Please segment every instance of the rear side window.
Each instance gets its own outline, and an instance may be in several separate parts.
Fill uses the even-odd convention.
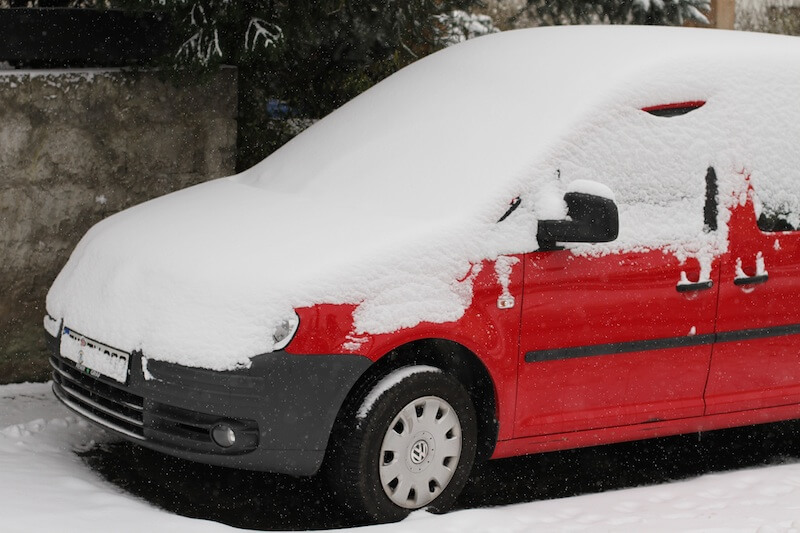
[[[766,232],[796,231],[800,225],[800,213],[793,212],[788,205],[762,205],[762,209],[757,221],[758,226],[761,231]]]
[[[758,228],[764,232],[774,232],[795,231],[800,229],[800,193],[796,193],[790,185],[794,185],[788,180],[778,184],[778,180],[766,179],[760,176],[753,175],[751,179],[754,204]]]

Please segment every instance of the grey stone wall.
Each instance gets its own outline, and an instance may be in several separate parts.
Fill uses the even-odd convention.
[[[177,87],[161,79],[157,73],[70,71],[60,73],[0,71],[0,276],[0,383],[47,378],[48,369],[42,331],[45,293],[82,235],[91,225],[114,212],[177,189],[234,172],[236,133],[236,69],[224,69],[203,85]]]

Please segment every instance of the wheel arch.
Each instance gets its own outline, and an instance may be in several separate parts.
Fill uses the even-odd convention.
[[[367,393],[385,376],[397,368],[412,365],[427,365],[434,366],[455,377],[466,389],[473,402],[477,418],[478,438],[476,454],[476,460],[485,460],[491,456],[496,445],[499,428],[496,388],[488,370],[476,354],[461,344],[451,340],[440,338],[425,338],[412,341],[396,347],[374,362],[352,387],[338,415],[334,427],[341,427],[344,418],[354,413]]]

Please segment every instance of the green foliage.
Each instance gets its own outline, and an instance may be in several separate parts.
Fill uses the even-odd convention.
[[[710,0],[526,0],[524,6],[513,15],[511,22],[523,16],[542,25],[585,24],[637,24],[660,25],[680,25],[689,20],[704,23],[708,22],[705,15],[710,9]]]
[[[436,15],[476,4],[477,0],[161,0],[114,0],[111,5],[118,8],[164,10],[170,13],[174,24],[174,40],[167,62],[181,69],[175,71],[194,76],[214,69],[220,64],[233,64],[239,68],[239,168],[246,168],[266,156],[296,133],[296,126],[268,116],[266,107],[269,100],[285,101],[297,116],[317,118],[324,116],[398,69],[443,45]]]
[[[28,5],[56,3],[85,7],[167,11],[173,24],[171,51],[161,62],[176,79],[196,79],[224,64],[236,65],[239,70],[239,143],[238,166],[243,169],[259,161],[298,132],[297,123],[269,116],[266,103],[277,100],[288,104],[296,117],[319,118],[335,109],[398,69],[439,48],[478,34],[496,31],[491,18],[463,11],[480,4],[480,0],[29,0]],[[535,25],[590,23],[679,24],[688,19],[703,21],[710,0],[526,0],[513,17],[526,19]]]

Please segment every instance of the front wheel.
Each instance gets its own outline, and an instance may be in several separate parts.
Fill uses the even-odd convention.
[[[451,506],[466,482],[474,460],[477,436],[475,413],[470,397],[458,381],[437,368],[419,365],[400,368],[383,378],[366,395],[348,421],[335,431],[328,471],[333,490],[346,506],[357,513],[373,520],[388,521],[400,520],[413,510],[427,507],[441,512]]]

